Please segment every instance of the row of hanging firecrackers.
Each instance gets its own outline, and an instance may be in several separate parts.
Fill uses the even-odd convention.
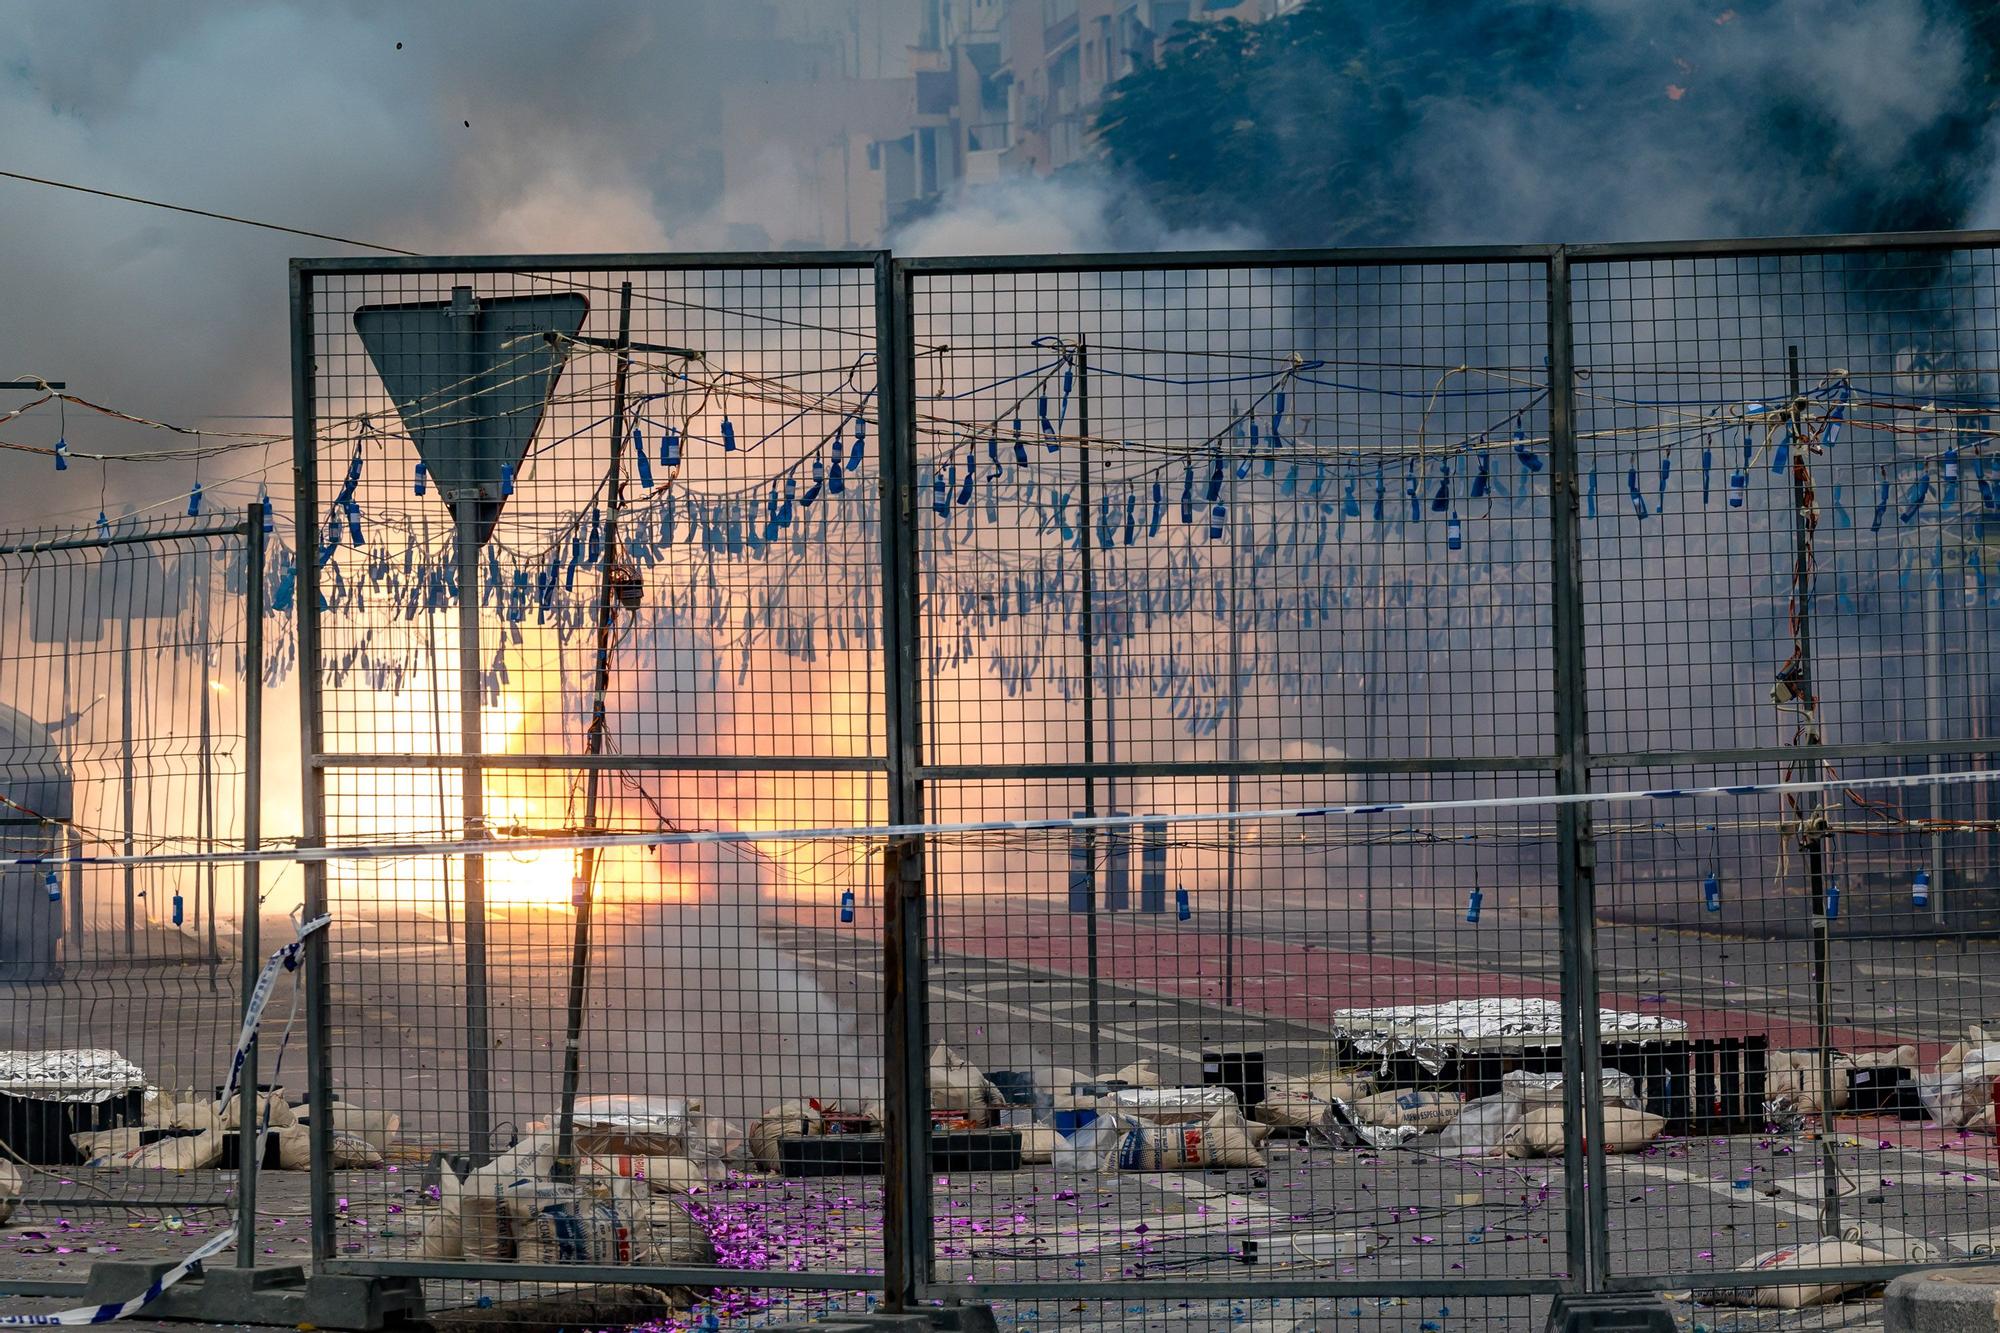
[[[965,533],[975,533],[980,516],[995,524],[1003,479],[1008,500],[1040,514],[1039,530],[1058,529],[1067,545],[1079,545],[1088,530],[1107,549],[1155,540],[1175,521],[1196,526],[1198,538],[1218,540],[1216,509],[1234,501],[1247,512],[1241,525],[1250,531],[1249,582],[1258,585],[1280,550],[1300,551],[1300,564],[1320,567],[1327,548],[1345,545],[1350,522],[1372,527],[1377,541],[1430,513],[1446,512],[1446,548],[1464,549],[1463,524],[1452,522],[1452,458],[1440,457],[1437,489],[1421,486],[1415,462],[1405,462],[1400,504],[1390,502],[1388,461],[1345,464],[1314,458],[1308,467],[1289,462],[1280,480],[1276,461],[1266,455],[1210,456],[1199,489],[1194,459],[1179,460],[1184,481],[1177,497],[1158,478],[1099,500],[1093,522],[1085,526],[1071,510],[1072,496],[1058,485],[1019,477],[1025,446],[1018,436],[1005,463],[995,435],[986,438],[986,476],[980,478],[976,454],[928,474],[934,509],[947,518],[963,510]],[[682,541],[698,545],[705,559],[666,605],[679,621],[731,634],[739,654],[738,678],[748,667],[747,648],[756,642],[760,629],[777,629],[790,599],[765,592],[759,605],[732,606],[734,588],[723,588],[714,571],[716,561],[766,560],[789,531],[791,554],[800,555],[827,542],[827,519],[822,516],[817,537],[797,516],[834,491],[822,455],[814,455],[810,482],[798,474],[781,478],[761,497],[682,497],[671,493],[640,513],[627,542],[633,560],[648,566],[676,558],[672,549]],[[505,618],[516,624],[532,609],[538,623],[554,623],[565,636],[583,623],[584,607],[561,594],[573,590],[575,570],[594,568],[602,553],[591,550],[598,525],[586,514],[574,526],[566,560],[561,541],[535,576],[517,567],[504,594],[498,579],[489,579],[488,599],[506,598]],[[1450,628],[1457,615],[1469,611],[1464,593],[1489,592],[1502,606],[1532,600],[1533,590],[1518,580],[1491,581],[1492,563],[1475,556],[1466,590],[1442,588],[1437,575],[1388,579],[1383,600],[1400,608],[1416,603],[1428,624]],[[963,606],[958,634],[932,636],[943,654],[939,665],[956,665],[977,655],[974,642],[985,642],[992,619],[1007,620],[1006,606],[1027,604],[1040,613],[1051,596],[1068,599],[1058,605],[1064,624],[1074,612],[1074,590],[1066,587],[1062,569],[1036,568],[1033,593],[1018,579],[1013,600],[985,597]],[[1310,626],[1354,605],[1351,589],[1326,580],[1316,589],[1290,589],[1267,605],[1261,586],[1251,586],[1245,615],[1270,628]],[[1522,499],[1542,465],[1516,419],[1514,432],[1520,484],[1511,487],[1495,476],[1491,456],[1460,455],[1469,497]],[[1036,664],[1011,662],[998,645],[984,655],[1012,689],[1034,688]],[[1190,608],[1173,609],[1175,579],[1169,577],[1157,612],[1149,609],[1150,593],[1141,587],[1129,613],[1151,628],[1160,613],[1186,615]],[[796,657],[816,652],[816,625],[809,618],[802,632],[778,635],[777,650]],[[453,597],[448,568],[430,570],[426,610]],[[1251,479],[1253,462],[1276,484],[1252,487],[1264,494],[1244,502],[1231,482]],[[951,566],[935,544],[923,548],[934,581]],[[1713,447],[1705,442],[1701,470],[1705,496],[1713,496]],[[1750,458],[1730,478],[1731,507],[1739,507]],[[1059,428],[1044,411],[1044,449],[1060,452]],[[1520,540],[1513,524],[1496,524],[1511,545]],[[1916,483],[1904,510],[1920,506],[1922,483]],[[665,461],[679,445],[662,436],[661,453]],[[1659,479],[1663,496],[1671,465],[1663,458]],[[846,464],[851,456],[835,450],[844,488]],[[972,505],[980,481],[985,482],[986,504]],[[1113,624],[1105,631],[1114,648],[1123,633]],[[1197,582],[1196,557],[1190,557],[1187,585]],[[334,517],[351,520],[355,517],[343,501]],[[1837,525],[1846,509],[1838,495],[1833,504]],[[1057,688],[1074,688],[1058,672]],[[1364,512],[1364,487],[1374,491]],[[949,524],[932,527],[932,532],[952,532]],[[1435,592],[1452,593],[1440,605]],[[1345,473],[1344,485],[1329,482]],[[1292,512],[1279,512],[1289,498]],[[969,456],[981,437],[972,437]],[[865,558],[853,567],[868,569]],[[372,572],[382,574],[379,558]]]

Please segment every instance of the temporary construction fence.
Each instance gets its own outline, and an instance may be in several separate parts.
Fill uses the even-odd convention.
[[[142,1169],[79,1182],[73,1168],[94,1157],[117,1161],[173,1131],[215,1128],[210,1110],[241,1022],[245,954],[256,975],[261,868],[254,864],[104,864],[105,859],[257,848],[260,835],[264,514],[105,518],[85,534],[0,533],[0,857],[48,859],[48,866],[0,866],[0,1144],[30,1170],[21,1205],[52,1214],[81,1214],[76,1235],[121,1233],[130,1210],[202,1219],[206,1210],[254,1208],[254,1172],[238,1178],[231,1141],[227,1178]],[[8,1274],[10,1289],[81,1290],[78,1279]],[[226,1155],[218,1128],[209,1164]]]
[[[1991,987],[1979,964],[1999,907],[1993,783],[1939,779],[2000,768],[1989,670],[1996,236],[1957,234],[1683,245],[898,260],[881,253],[300,261],[294,269],[296,536],[274,555],[272,605],[296,603],[304,759],[304,913],[332,921],[309,945],[313,1261],[331,1275],[427,1281],[443,1303],[566,1283],[685,1288],[719,1321],[803,1307],[984,1299],[1049,1323],[1079,1302],[1117,1302],[1168,1320],[1527,1326],[1563,1293],[1694,1291],[1711,1304],[1840,1295],[1926,1260],[1992,1252]],[[399,1174],[339,1166],[336,1098],[398,1119]],[[747,845],[682,838],[710,829],[820,831]],[[1700,789],[1706,796],[1591,803],[1585,793]]]

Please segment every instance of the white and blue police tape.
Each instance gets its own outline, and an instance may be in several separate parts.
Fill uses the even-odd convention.
[[[89,1325],[113,1322],[139,1311],[235,1241],[238,1230],[234,1224],[207,1240],[169,1270],[156,1277],[143,1292],[123,1302],[74,1308],[50,1313],[0,1314],[0,1327],[36,1327]],[[323,915],[300,926],[295,939],[270,954],[245,1006],[244,1016],[224,1093],[218,1104],[226,1107],[239,1091],[250,1045],[276,987],[279,974],[297,970],[308,937],[328,924],[330,917]],[[261,1160],[269,1127],[267,1113],[260,1128],[252,1161]]]
[[[230,852],[196,851],[121,855],[0,857],[0,866],[124,866],[223,865],[271,862],[319,863],[471,855],[516,855],[530,844],[537,851],[747,844],[845,839],[897,840],[921,837],[1064,831],[1076,829],[1126,829],[1173,824],[1233,824],[1265,821],[1318,820],[1389,813],[1438,813],[1856,790],[1887,790],[2000,782],[2000,769],[1892,776],[1840,777],[1765,783],[1324,806],[929,823],[772,829],[657,830],[653,832],[375,843]],[[1924,832],[1930,823],[1920,818],[1905,821],[1913,831]]]

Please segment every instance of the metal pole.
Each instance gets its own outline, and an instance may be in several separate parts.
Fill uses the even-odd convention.
[[[594,757],[603,754],[607,735],[606,696],[609,688],[613,624],[617,614],[617,571],[623,568],[617,554],[617,520],[622,497],[622,464],[630,358],[624,349],[630,340],[632,285],[628,280],[621,285],[611,441],[602,532],[603,566],[597,610],[592,710],[586,736],[586,753]],[[591,947],[592,889],[599,858],[595,848],[581,851],[574,893],[575,924],[568,990],[567,1019],[556,1160],[553,1173],[558,1179],[574,1175],[574,1114],[580,1076],[580,1043]],[[587,772],[582,828],[587,833],[595,833],[602,769],[592,765]]]
[[[907,840],[885,848],[883,936],[884,1018],[884,1306],[889,1313],[915,1309],[930,1278],[932,1252],[926,1059],[928,979],[924,935],[924,848],[921,840]],[[880,491],[885,725],[888,743],[888,817],[892,824],[915,823],[922,817],[917,591],[919,522],[915,493],[914,373],[909,274],[884,254],[876,262],[879,435],[884,460]]]
[[[1231,483],[1229,491],[1231,533],[1230,554],[1230,619],[1224,630],[1228,637],[1230,702],[1226,756],[1232,763],[1240,760],[1241,656],[1241,572],[1243,557],[1241,502]],[[1222,1003],[1227,1008],[1236,1003],[1236,917],[1240,870],[1242,825],[1234,820],[1227,826],[1224,907],[1224,958]],[[1240,808],[1240,775],[1232,770],[1226,778],[1226,805],[1231,812]]]
[[[482,669],[479,510],[486,486],[477,480],[451,497],[455,518],[455,551],[459,592],[458,623],[458,670],[460,729],[461,777],[462,826],[466,839],[483,839],[487,833],[484,809],[484,767],[476,762],[483,754],[482,715]],[[484,856],[470,853],[464,858],[466,1061],[468,1147],[475,1162],[485,1163],[492,1155],[491,1066]],[[478,306],[468,287],[453,289],[452,312],[464,321],[461,382],[470,382],[479,370],[473,348]],[[477,438],[467,440],[467,449],[477,455]],[[476,435],[480,424],[470,421],[466,430]]]
[[[291,310],[295,529],[294,548],[299,554],[296,576],[296,612],[302,771],[301,846],[324,846],[326,821],[323,706],[318,564],[311,554],[317,550],[319,512],[314,382],[312,278],[294,262],[291,271]],[[311,1128],[310,1177],[311,1251],[316,1264],[336,1258],[335,1198],[331,1162],[332,1059],[329,937],[339,928],[336,923],[309,936],[305,947],[308,1086]],[[328,872],[325,862],[307,862],[303,867],[303,917],[311,921],[328,912]]]
[[[215,840],[216,814],[213,784],[212,691],[209,674],[210,668],[205,652],[199,663],[198,776],[197,824],[203,848],[213,848]],[[215,868],[212,863],[198,868],[195,879],[197,912],[205,910],[207,941],[207,967],[211,991],[217,988],[219,959],[214,917]],[[195,599],[200,608],[199,619],[202,624],[213,623],[207,584],[209,552],[201,549],[199,556],[201,575],[196,585],[199,590]]]
[[[490,1059],[484,856],[474,853],[465,855],[462,874],[464,888],[467,1117],[468,1145],[475,1161],[482,1163],[491,1157]],[[467,760],[479,757],[484,749],[481,728],[481,639],[479,592],[479,548],[475,494],[469,491],[458,499],[455,543],[460,597],[458,620],[461,753]],[[461,765],[462,834],[468,841],[486,837],[483,797],[483,768],[474,762]]]
[[[1585,1292],[1602,1288],[1608,1243],[1603,1145],[1601,1052],[1595,947],[1595,852],[1590,807],[1580,803],[1558,806],[1558,879],[1561,938],[1565,1115],[1569,1124],[1584,1126],[1583,1136],[1567,1135],[1564,1153],[1566,1233],[1571,1287]],[[1580,501],[1580,464],[1575,431],[1572,309],[1568,253],[1558,246],[1548,260],[1551,602],[1556,790],[1563,795],[1587,792],[1589,785],[1585,604]]]
[[[1834,1104],[1831,1025],[1831,923],[1828,914],[1824,814],[1818,794],[1804,794],[1798,799],[1799,839],[1807,869],[1810,900],[1811,972],[1818,1046],[1821,1102],[1819,1136],[1823,1173],[1822,1236],[1837,1239],[1840,1231],[1839,1172],[1832,1128]],[[1810,751],[1821,743],[1819,707],[1813,675],[1811,631],[1813,591],[1811,541],[1816,519],[1806,441],[1794,432],[1791,460],[1794,519],[1794,611],[1799,672],[1797,684],[1798,700],[1804,716],[1802,746]],[[1802,404],[1802,383],[1797,346],[1789,346],[1787,356],[1791,397],[1790,419],[1795,421]]]
[[[1083,733],[1083,813],[1086,818],[1096,816],[1095,783],[1095,717],[1093,643],[1094,629],[1093,530],[1087,349],[1080,337],[1073,351],[1077,386],[1079,481],[1080,594],[1079,631],[1081,654]],[[1087,1016],[1090,1068],[1093,1077],[1102,1070],[1100,1016],[1100,954],[1097,918],[1099,885],[1097,832],[1088,829],[1085,833],[1087,899],[1085,911],[1087,966]]]
[[[71,924],[70,943],[65,952],[66,961],[82,962],[84,954],[85,915],[83,906],[84,870],[81,859],[85,850],[85,841],[81,832],[72,830],[68,840],[68,852],[74,859],[68,873],[70,901],[69,910]]]
[[[261,505],[250,505],[246,525],[245,631],[243,695],[245,750],[242,841],[245,852],[257,852],[261,846],[262,700],[265,539]],[[255,1266],[257,1172],[255,1124],[258,1116],[260,1077],[258,1050],[254,1037],[246,1056],[238,1112],[239,1169],[236,1267],[249,1268]],[[261,866],[250,860],[242,868],[242,913],[239,931],[240,1001],[247,1008],[261,968]]]
[[[128,614],[122,626],[120,662],[121,746],[121,781],[123,836],[123,854],[129,858],[135,854],[136,792],[132,671],[132,650],[133,618]],[[125,954],[129,958],[135,956],[136,896],[136,867],[128,863],[123,870]]]
[[[1926,604],[1925,631],[1925,656],[1927,672],[1926,709],[1926,738],[1933,742],[1943,739],[1946,729],[1944,716],[1945,665],[1944,618],[1946,613],[1945,588],[1941,577]],[[1930,898],[1933,923],[1941,928],[1945,920],[1946,850],[1944,833],[1940,830],[1933,832],[1930,841]],[[1940,787],[1933,787],[1928,795],[1932,819],[1942,820],[1945,816],[1945,791]],[[1933,754],[1928,761],[1929,771],[1934,774],[1944,772],[1947,766],[1944,754]],[[1947,520],[1941,501],[1937,508],[1937,521],[1941,525]]]

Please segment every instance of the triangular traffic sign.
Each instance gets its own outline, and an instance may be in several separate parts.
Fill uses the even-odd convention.
[[[518,473],[565,360],[568,343],[581,329],[589,304],[581,293],[476,298],[469,287],[458,287],[449,301],[361,307],[354,312],[354,325],[438,491],[456,517],[461,500],[475,504],[477,540],[487,542],[503,507],[503,472]]]

